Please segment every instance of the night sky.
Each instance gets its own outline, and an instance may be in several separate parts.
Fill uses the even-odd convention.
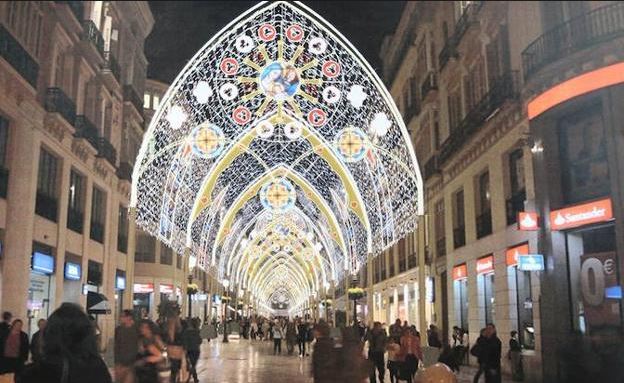
[[[149,1],[155,20],[155,25],[146,42],[146,54],[149,62],[148,77],[170,83],[183,68],[186,63],[211,37],[232,20],[256,3],[247,1],[196,1]],[[361,52],[381,76],[381,65],[379,57],[379,51],[384,36],[392,33],[397,25],[405,2],[399,1],[307,1],[303,2],[332,24]]]

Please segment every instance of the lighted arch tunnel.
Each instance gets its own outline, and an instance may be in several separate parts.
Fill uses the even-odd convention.
[[[370,255],[376,255],[413,230],[422,211],[422,180],[410,139],[400,115],[383,84],[363,58],[339,32],[312,11],[299,3],[263,3],[246,12],[216,35],[191,60],[168,90],[147,132],[134,171],[131,203],[138,225],[182,254],[187,253],[202,267],[239,290],[269,311],[275,301],[295,311],[309,299],[350,273],[355,273]]]

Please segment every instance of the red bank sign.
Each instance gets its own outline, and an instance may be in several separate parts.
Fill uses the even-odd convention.
[[[488,256],[477,260],[476,268],[477,274],[478,274],[488,273],[494,271],[494,260],[493,256]]]
[[[453,280],[458,280],[467,278],[467,268],[466,264],[462,264],[454,267],[452,277],[453,275]]]
[[[524,231],[534,231],[539,229],[539,217],[537,213],[531,212],[519,212],[518,219],[518,229]]]
[[[528,255],[529,253],[529,246],[528,244],[524,244],[508,249],[506,252],[506,262],[507,266],[516,266],[518,263],[518,257],[521,255]]]
[[[613,219],[612,203],[610,198],[605,199],[557,210],[550,213],[550,218],[551,230],[562,230],[581,226],[594,223],[608,221]]]

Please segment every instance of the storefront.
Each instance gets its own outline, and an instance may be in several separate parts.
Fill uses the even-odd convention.
[[[465,331],[469,331],[469,324],[468,309],[469,305],[468,294],[468,279],[467,264],[461,264],[453,268],[453,282],[455,323],[453,326],[457,325]]]
[[[117,316],[116,320],[118,320],[123,309],[124,301],[124,294],[126,287],[126,275],[125,271],[117,269],[115,276],[115,311]]]
[[[136,315],[137,315],[141,318],[149,318],[151,315],[151,311],[154,306],[154,283],[135,283],[133,286],[133,309]]]
[[[494,257],[491,255],[485,257],[478,259],[476,265],[478,294],[483,300],[482,307],[480,303],[479,305],[482,309],[479,317],[483,326],[491,323],[495,323],[496,319],[495,311],[494,268]]]
[[[54,307],[54,294],[51,290],[51,286],[55,286],[55,259],[52,254],[52,248],[40,244],[34,243],[33,248],[28,296],[28,322],[25,331],[28,331],[30,336],[37,331],[37,323],[39,319],[47,319]]]
[[[508,282],[510,287],[515,293],[515,303],[517,311],[517,329],[522,347],[526,349],[535,349],[535,331],[533,317],[533,300],[531,287],[532,283],[531,271],[522,269],[518,267],[519,258],[530,255],[529,246],[526,242],[512,247],[506,250],[506,263],[508,270]]]

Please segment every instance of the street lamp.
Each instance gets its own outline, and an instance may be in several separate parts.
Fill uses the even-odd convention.
[[[223,313],[223,343],[228,343],[229,341],[227,333],[227,305],[230,298],[228,296],[229,280],[225,279],[223,280],[224,292],[224,296],[222,300],[224,306]]]

